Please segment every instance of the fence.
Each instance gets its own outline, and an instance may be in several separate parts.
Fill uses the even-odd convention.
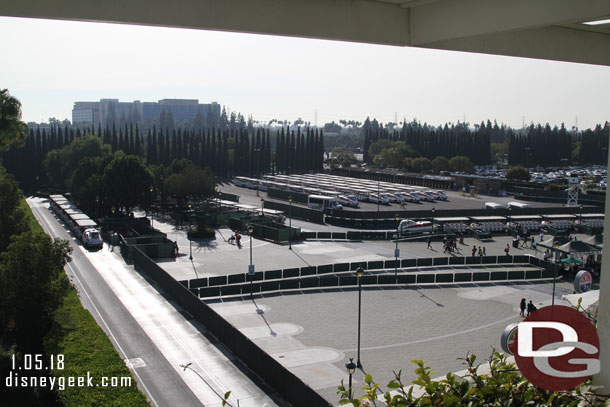
[[[201,323],[256,374],[279,393],[282,397],[295,406],[330,406],[330,404],[294,374],[265,352],[242,333],[203,302],[188,289],[178,282],[141,251],[136,248],[134,252],[134,263],[136,267],[155,281],[176,303],[182,307]]]
[[[315,223],[324,224],[324,214],[322,211],[313,209],[305,208],[298,206],[294,205],[290,205],[287,203],[282,203],[274,201],[264,201],[264,207],[268,209],[280,210],[283,211],[286,217],[292,216],[292,218],[306,220]]]
[[[423,176],[409,175],[401,175],[389,174],[381,172],[376,172],[375,170],[365,171],[361,169],[353,168],[346,169],[342,168],[337,168],[332,170],[331,174],[363,179],[377,180],[402,184],[426,187],[436,189],[452,189],[454,185],[454,181],[452,180],[432,178],[427,178]]]
[[[553,263],[527,255],[510,256],[452,257],[406,259],[374,261],[331,264],[256,272],[251,278],[247,273],[186,280],[179,283],[203,298],[238,295],[276,291],[302,289],[320,289],[343,286],[352,286],[357,285],[356,269],[361,267],[369,272],[362,278],[362,285],[425,284],[454,283],[542,279],[553,278]],[[444,266],[475,266],[472,270],[430,273],[413,270],[405,273],[405,268],[439,267]],[[540,267],[536,270],[526,268],[502,271],[483,270],[484,266],[501,265],[511,265],[516,264]]]

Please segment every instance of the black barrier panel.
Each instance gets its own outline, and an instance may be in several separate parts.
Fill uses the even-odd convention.
[[[441,265],[448,265],[449,261],[449,258],[447,257],[441,257],[439,258],[433,258],[433,264],[434,266]]]
[[[361,240],[361,236],[360,232],[356,231],[348,231],[347,234],[347,239],[350,240]]]
[[[265,280],[280,279],[282,278],[282,270],[270,270],[264,272],[264,278]]]
[[[208,285],[208,278],[198,278],[200,279],[196,279],[190,280],[190,287],[192,288],[203,287],[207,287]]]
[[[330,275],[332,276],[327,276],[319,277],[319,283],[320,287],[329,287],[338,286],[339,282],[339,281],[338,277],[334,276]]]
[[[278,281],[266,281],[262,283],[261,282],[262,290],[262,291],[266,292],[271,291],[276,291],[280,289],[280,282]]]
[[[503,281],[508,279],[508,273],[505,271],[492,271],[491,274],[491,280],[494,281]]]
[[[234,274],[228,276],[228,284],[242,283],[246,281],[246,274]]]
[[[261,283],[249,283],[241,285],[242,289],[242,295],[248,295],[252,292],[254,294],[260,292],[261,287]]]
[[[482,260],[482,264],[496,264],[497,262],[497,256],[483,256]]]
[[[543,269],[541,273],[541,278],[553,278],[555,273],[554,274],[554,270],[550,269]]]
[[[529,263],[529,256],[523,255],[517,255],[513,256],[513,263]]]
[[[309,266],[307,267],[303,267],[302,266],[300,275],[303,276],[315,275],[317,267],[315,266]]]
[[[417,259],[402,259],[401,262],[401,267],[416,267],[417,265]]]
[[[432,258],[418,258],[417,261],[417,267],[428,266],[432,266]]]
[[[395,284],[397,281],[397,279],[395,275],[393,274],[385,274],[381,275],[378,275],[378,284]]]
[[[331,264],[327,265],[323,265],[317,266],[317,272],[318,274],[322,274],[331,273],[333,270],[333,265]],[[349,264],[347,264],[347,268],[349,268]]]
[[[179,282],[183,287],[188,288],[189,281],[187,280],[183,280],[179,281]]]
[[[199,297],[203,298],[220,296],[220,287],[207,287],[205,288],[200,288],[199,293]]]
[[[454,281],[457,283],[458,282],[468,282],[472,281],[472,273],[455,273],[454,277]]]
[[[454,277],[453,273],[437,273],[436,276],[436,283],[449,283],[453,282],[453,277]]]
[[[498,264],[504,264],[513,263],[513,256],[509,256],[511,255],[507,256],[498,256]]]
[[[353,271],[357,270],[358,267],[362,267],[363,270],[367,270],[368,264],[366,261],[364,262],[359,262],[351,263],[350,266],[350,270]]]
[[[300,288],[315,288],[319,287],[319,278],[317,277],[307,277],[309,278],[304,278],[300,279]]]
[[[540,267],[542,267],[545,269],[551,270],[554,268],[554,264],[551,262],[543,260],[541,260],[539,261]]]
[[[339,263],[333,265],[333,269],[332,271],[336,273],[339,272],[349,271],[349,263]],[[318,266],[318,273],[320,273],[320,267],[322,267],[323,266]]]
[[[342,286],[348,286],[357,285],[357,277],[355,276],[339,276],[339,285]]]
[[[415,274],[407,275],[400,275],[399,273],[398,278],[398,283],[401,284],[414,284],[416,281],[416,276]]]
[[[298,277],[299,277],[300,268],[291,268],[289,269],[284,269],[283,272],[283,278]]]
[[[509,271],[508,274],[508,280],[523,280],[525,275],[524,271],[518,271],[514,270],[516,271]]]
[[[361,277],[360,276],[361,282],[364,285],[373,285],[377,284],[377,275],[365,275]]]
[[[475,256],[473,257],[466,257],[465,260],[465,264],[469,265],[474,264],[481,264],[482,258],[479,256]]]
[[[490,273],[488,272],[474,272],[473,275],[473,281],[489,281],[490,277]]]
[[[434,283],[435,281],[435,275],[432,273],[427,273],[423,274],[417,274],[417,284],[430,283]]]
[[[384,262],[382,261],[369,261],[368,264],[368,269],[370,270],[383,269],[384,265]]]
[[[264,278],[264,272],[260,271],[262,272],[255,272],[254,276],[253,277],[253,281],[262,281]],[[249,275],[248,277],[248,282],[249,280]]]
[[[222,286],[221,289],[221,293],[223,296],[228,295],[237,295],[241,294],[241,289],[242,291],[241,285],[228,285],[226,286]]]
[[[525,280],[526,279],[536,279],[541,278],[541,270],[526,270]]]
[[[280,289],[284,290],[289,289],[298,289],[299,287],[299,280],[295,279],[291,279],[287,280],[284,280],[280,281]]]
[[[304,239],[316,239],[317,237],[317,232],[301,232],[301,237]]]
[[[540,259],[532,256],[530,256],[529,259],[529,263],[533,265],[538,266],[540,265],[541,261]]]
[[[227,283],[227,276],[217,276],[213,277],[210,277],[209,280],[209,286],[215,286],[226,285]]]
[[[450,257],[449,260],[449,264],[454,265],[463,265],[465,262],[465,258],[462,256],[457,256],[455,257]]]
[[[317,238],[320,239],[330,239],[331,237],[331,232],[317,232]]]
[[[345,240],[346,238],[346,233],[344,232],[332,232],[332,239]]]
[[[191,288],[189,291],[196,296],[199,296],[199,290],[201,289],[197,288]]]

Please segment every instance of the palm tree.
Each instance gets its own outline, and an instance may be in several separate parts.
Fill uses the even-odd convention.
[[[23,145],[27,132],[27,125],[21,121],[21,102],[17,99],[9,94],[8,89],[0,90],[0,152],[7,151],[12,145]]]

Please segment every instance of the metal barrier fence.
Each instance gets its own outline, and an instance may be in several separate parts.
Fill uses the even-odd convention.
[[[256,272],[251,278],[247,273],[218,276],[180,281],[182,285],[201,298],[207,298],[254,293],[311,288],[321,288],[357,285],[357,278],[354,272],[359,267],[369,271],[362,279],[362,285],[409,284],[425,284],[520,280],[529,279],[544,279],[553,277],[553,263],[527,255],[515,255],[517,256],[447,257],[408,259],[390,260],[331,264]],[[405,268],[433,267],[454,266],[490,266],[491,265],[527,264],[542,268],[538,270],[508,270],[504,271],[484,270],[454,271],[431,273],[412,270],[405,273]]]
[[[293,405],[306,407],[313,406],[332,406],[328,402],[313,390],[298,377],[265,352],[236,328],[224,319],[189,290],[173,278],[140,250],[135,247],[134,254],[134,265],[151,278],[178,304],[191,314],[195,319],[201,323],[247,366],[285,399]]]

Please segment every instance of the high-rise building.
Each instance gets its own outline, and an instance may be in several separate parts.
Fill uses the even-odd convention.
[[[159,122],[162,112],[171,113],[175,123],[192,122],[200,112],[202,120],[207,125],[213,125],[217,123],[220,116],[220,105],[216,102],[201,105],[197,99],[163,99],[156,102],[141,102],[137,100],[132,102],[121,102],[117,99],[102,99],[98,102],[75,102],[72,112],[72,120],[73,124],[82,123],[92,123],[96,126],[109,127],[113,125],[119,126],[143,122],[150,123]]]

